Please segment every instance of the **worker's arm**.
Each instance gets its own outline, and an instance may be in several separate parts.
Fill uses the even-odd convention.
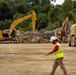
[[[58,45],[56,45],[54,49],[52,49],[54,50],[50,52],[46,54],[44,55],[46,56],[52,54],[57,51],[58,51]]]

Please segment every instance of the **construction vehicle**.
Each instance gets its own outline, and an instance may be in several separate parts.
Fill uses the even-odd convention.
[[[61,39],[64,43],[68,42],[67,39],[68,35],[67,37],[68,33],[68,27],[67,29],[68,25],[68,22],[69,20],[67,16],[66,18],[62,25],[61,34]]]
[[[74,24],[70,27],[70,31],[68,37],[68,45],[71,46],[76,47],[76,24]]]
[[[30,18],[32,18],[32,27],[33,31],[35,31],[36,23],[36,15],[35,11],[33,11],[29,13],[28,14],[21,18],[19,18],[15,20],[11,23],[10,28],[2,31],[0,31],[0,40],[6,40],[14,38],[16,36],[15,31],[15,27],[20,23]]]
[[[55,33],[55,34],[61,41],[65,43],[68,42],[67,39],[68,36],[66,35],[68,34],[67,31],[68,21],[69,21],[67,16],[65,20],[62,24],[62,27],[61,28],[56,30]]]

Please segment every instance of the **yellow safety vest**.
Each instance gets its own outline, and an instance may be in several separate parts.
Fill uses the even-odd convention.
[[[55,58],[58,59],[64,57],[64,55],[60,44],[59,43],[55,44],[58,45],[58,51],[55,52],[54,55],[55,53]]]

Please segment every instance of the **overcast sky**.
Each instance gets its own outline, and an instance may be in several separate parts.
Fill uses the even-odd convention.
[[[56,0],[56,2],[51,2],[52,4],[57,5],[57,4],[60,5],[64,3],[64,0]]]

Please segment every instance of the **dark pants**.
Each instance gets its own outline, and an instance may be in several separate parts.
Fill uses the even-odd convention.
[[[63,71],[64,75],[67,75],[67,71],[65,67],[63,62],[63,58],[60,59],[56,59],[54,62],[54,65],[53,65],[51,74],[49,75],[54,75],[55,72],[57,67],[58,67],[58,64]]]

